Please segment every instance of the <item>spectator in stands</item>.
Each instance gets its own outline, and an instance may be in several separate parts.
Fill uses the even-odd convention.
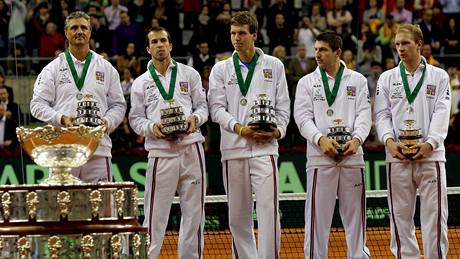
[[[0,88],[0,106],[3,106],[5,112],[5,116],[9,119],[11,119],[17,123],[19,125],[22,121],[22,113],[20,109],[18,104],[14,102],[9,100],[8,92],[6,88]]]
[[[8,151],[13,151],[16,147],[18,143],[18,141],[16,135],[16,128],[18,125],[15,121],[7,117],[7,112],[4,107],[0,104],[0,150],[3,149],[10,150]]]
[[[459,23],[460,21],[460,17],[459,19],[460,13],[460,1],[456,0],[439,0],[440,3],[442,7],[442,12],[450,18],[455,18],[457,23]]]
[[[327,12],[327,23],[337,34],[341,35],[344,41],[344,46],[347,46],[347,41],[349,41],[352,33],[351,28],[351,23],[353,19],[351,12],[343,8],[344,4],[344,0],[334,0],[334,8]]]
[[[287,52],[287,55],[290,55],[290,48],[292,44],[293,33],[292,29],[287,26],[286,23],[285,16],[280,13],[275,16],[275,23],[273,28],[267,31],[269,39],[269,45],[270,49],[269,52],[272,53],[275,47],[279,45],[280,45],[284,46]]]
[[[349,49],[345,49],[342,54],[342,59],[345,64],[346,64],[347,68],[356,71],[357,69],[357,64],[354,53]]]
[[[130,99],[131,88],[135,77],[138,75],[133,69],[134,68],[125,68],[120,72],[122,72],[121,89],[122,87],[123,94],[127,103],[127,107],[130,107],[129,103]]]
[[[232,45],[230,39],[230,29],[231,11],[231,7],[229,3],[224,3],[222,10],[217,16],[215,21],[216,21],[214,30],[216,35],[215,41],[216,45],[215,49],[217,53],[222,53],[231,51]]]
[[[142,46],[143,39],[142,37],[143,29],[137,24],[131,23],[130,18],[127,12],[121,10],[120,14],[121,22],[114,32],[112,39],[112,52],[115,60],[126,51],[129,43],[134,43],[135,46]]]
[[[99,21],[100,25],[106,28],[108,27],[107,22],[107,20],[104,14],[101,10],[101,5],[100,3],[95,1],[92,1],[88,3],[87,14],[91,17],[97,18]]]
[[[261,0],[245,0],[244,2],[244,6],[243,10],[246,10],[256,17],[257,20],[259,24],[263,24],[264,22],[265,15],[265,11],[262,7],[262,5]],[[259,33],[260,31],[261,27],[260,29],[259,27]]]
[[[421,52],[422,56],[425,58],[428,64],[439,67],[440,66],[440,62],[433,57],[432,52],[431,45],[427,43],[425,43],[422,45]]]
[[[30,46],[32,46],[28,49],[33,51],[30,53],[38,53],[39,46],[41,34],[42,35],[46,33],[46,26],[51,20],[47,1],[43,1],[35,8],[34,15],[29,22],[28,31],[28,37],[39,40],[35,40],[29,41]]]
[[[111,35],[107,27],[100,22],[100,18],[101,17],[96,14],[90,15],[91,19],[92,34],[91,36],[90,45],[91,49],[97,52],[98,53],[112,53],[111,44]]]
[[[5,75],[0,73],[0,89],[3,88],[5,88],[7,90],[8,96],[8,101],[14,102],[14,96],[13,89],[5,84],[6,79]]]
[[[128,12],[128,10],[126,6],[120,5],[120,0],[111,0],[111,5],[105,8],[104,9],[104,13],[108,23],[108,28],[111,33],[113,33],[121,23],[121,19],[120,15],[121,11]]]
[[[296,49],[296,54],[294,58],[288,63],[286,71],[287,73],[287,77],[291,101],[292,99],[293,101],[295,92],[295,87],[299,79],[305,75],[311,73],[316,69],[317,65],[315,59],[308,57],[308,52],[307,48],[303,45],[298,45]]]
[[[286,47],[285,47],[282,45],[279,45],[275,46],[272,53],[271,52],[272,56],[273,56],[279,59],[283,63],[286,68],[287,64],[287,54]],[[287,74],[287,71],[286,72]]]
[[[212,67],[216,63],[216,59],[215,56],[209,54],[209,44],[206,42],[200,42],[198,46],[197,45],[198,52],[197,54],[193,54],[191,58],[188,61],[187,65],[188,65],[194,68],[202,75],[204,71],[204,67],[207,66]]]
[[[432,47],[431,48],[434,53],[440,53],[441,44],[442,38],[443,33],[441,29],[433,20],[433,11],[430,9],[425,9],[423,15],[423,19],[421,23],[419,24],[423,34],[424,39],[424,43],[428,44]]]
[[[447,72],[449,76],[449,81],[451,89],[452,95],[451,93],[452,98],[451,107],[452,114],[455,114],[459,112],[458,107],[460,103],[460,77],[458,73],[457,63],[448,63],[447,68]]]
[[[89,45],[91,33],[90,17],[84,12],[79,11],[71,13],[66,19],[65,34],[69,47],[43,69],[36,79],[33,90],[33,95],[30,105],[31,115],[38,119],[55,127],[71,127],[77,113],[77,102],[82,94],[91,94],[97,103],[99,110],[99,114],[102,118],[108,134],[117,128],[125,115],[126,105],[121,89],[119,75],[115,68],[106,60],[90,49]],[[107,134],[101,140],[92,158],[82,167],[72,169],[72,174],[85,182],[96,183],[100,181],[112,181],[111,168],[111,152],[112,144]]]
[[[383,12],[381,8],[381,2],[380,4],[378,0],[369,0],[367,8],[364,12],[363,17],[363,23],[365,23],[369,24],[370,30],[371,33],[376,35],[377,34],[381,24],[382,24],[385,17]]]
[[[383,57],[389,57],[393,55],[393,50],[391,46],[397,27],[398,26],[394,19],[392,15],[387,15],[385,20],[382,26],[380,27],[378,35],[375,41],[381,46],[382,52]]]
[[[369,95],[373,103],[373,101],[377,87],[377,83],[380,76],[383,70],[382,67],[381,63],[374,61],[371,63],[370,74],[367,78],[368,85]]]
[[[149,7],[150,1],[146,2],[145,0],[134,0],[129,2],[127,7],[128,9],[128,13],[129,17],[131,17],[132,22],[137,24],[142,28],[146,28],[148,25],[150,23],[153,11],[151,7],[150,5]]]
[[[299,23],[299,27],[296,32],[297,32],[297,44],[305,46],[307,58],[315,59],[314,58],[315,52],[314,45],[316,37],[320,32],[317,28],[315,28],[309,17],[305,15]]]
[[[266,28],[269,33],[272,30],[276,27],[276,17],[278,14],[282,14],[284,18],[288,17],[290,18],[285,21],[285,27],[291,29],[296,25],[292,24],[297,21],[297,17],[293,15],[293,13],[292,9],[290,5],[286,3],[286,0],[275,0],[274,2],[269,8],[267,12],[267,26]],[[263,23],[259,25],[262,27]]]
[[[357,60],[359,68],[359,72],[366,76],[370,76],[371,65],[373,62],[382,63],[382,51],[380,46],[376,44],[373,36],[369,33],[362,36],[361,40],[358,41],[358,45]]]
[[[5,0],[5,3],[12,6],[10,13],[10,19],[8,25],[9,55],[15,56],[16,49],[21,49],[26,56],[25,49],[26,51],[26,23],[27,9],[25,3],[24,5],[25,0]],[[11,69],[15,66],[9,66],[9,69]]]
[[[8,24],[10,19],[10,15],[8,6],[5,4],[5,0],[0,0],[0,57],[4,57],[8,56]],[[6,72],[6,63],[3,62],[5,61],[0,61],[0,67],[2,67]]]
[[[50,15],[52,18],[53,22],[55,22],[57,26],[57,31],[60,32],[64,31],[65,18],[72,12],[75,10],[75,1],[73,0],[67,1],[69,0],[55,0],[51,1],[51,6]],[[103,16],[102,12],[99,13]]]
[[[449,18],[448,21],[448,25],[443,28],[445,28],[444,37],[444,53],[447,54],[460,54],[460,31],[457,27],[457,23],[455,18]],[[451,60],[455,60],[458,58],[451,58]]]
[[[392,57],[389,57],[385,59],[384,68],[384,70],[388,70],[394,68],[396,66],[396,62],[395,61]]]
[[[321,32],[325,31],[327,27],[326,17],[321,13],[321,4],[317,2],[314,2],[312,6],[310,18],[314,28],[318,29]]]
[[[55,57],[61,52],[65,49],[65,38],[61,33],[57,32],[57,25],[52,22],[48,22],[46,26],[46,32],[41,35],[40,38],[39,57]]]
[[[412,23],[413,15],[411,11],[405,8],[405,0],[397,0],[396,3],[396,8],[395,10],[391,12],[391,14],[394,20],[397,24]]]
[[[118,71],[123,71],[126,69],[131,69],[135,73],[131,76],[136,77],[141,74],[141,63],[138,57],[137,48],[137,47],[134,42],[129,42],[126,47],[124,54],[118,57],[117,62],[117,67]]]

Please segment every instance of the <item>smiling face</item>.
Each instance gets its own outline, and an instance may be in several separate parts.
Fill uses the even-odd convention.
[[[89,45],[89,43],[91,35],[91,26],[89,22],[85,19],[81,17],[69,20],[67,27],[65,29],[65,35],[68,41],[70,46],[77,46],[75,47]]]
[[[231,25],[231,40],[232,44],[237,52],[242,51],[246,51],[254,47],[254,44],[257,38],[257,33],[250,33],[249,25],[246,24],[241,26],[239,25]]]
[[[162,61],[163,61],[168,58],[170,58],[170,53],[172,49],[172,44],[169,40],[168,34],[165,30],[161,30],[159,31],[150,31],[148,34],[148,44],[147,51],[151,56],[153,60]]]

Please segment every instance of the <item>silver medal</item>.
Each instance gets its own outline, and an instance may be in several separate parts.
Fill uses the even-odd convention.
[[[76,99],[80,101],[81,100],[83,99],[83,94],[82,93],[78,93],[76,96]]]
[[[333,117],[334,111],[332,109],[328,109],[326,112],[327,116],[331,117],[332,115]]]
[[[240,101],[240,103],[242,106],[246,106],[247,104],[247,99],[246,98],[242,98]]]

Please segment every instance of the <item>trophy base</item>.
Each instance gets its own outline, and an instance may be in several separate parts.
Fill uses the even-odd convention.
[[[50,170],[49,177],[39,184],[44,185],[55,185],[74,184],[82,184],[83,182],[78,178],[70,174],[71,168],[50,168]]]
[[[273,131],[272,127],[275,128],[277,127],[277,125],[273,123],[259,122],[251,122],[247,124],[249,125],[247,126],[254,126],[258,129],[257,130],[268,132],[272,132]]]
[[[418,148],[414,148],[411,146],[406,146],[406,148],[402,148],[401,151],[401,152],[405,157],[409,159],[411,158],[418,153],[419,149]]]

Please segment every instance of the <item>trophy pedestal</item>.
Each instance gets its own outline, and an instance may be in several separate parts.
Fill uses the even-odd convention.
[[[83,183],[80,179],[72,175],[71,174],[71,168],[50,168],[49,175],[47,179],[42,182],[41,183],[41,184],[46,185],[55,185],[74,184],[79,184]]]

